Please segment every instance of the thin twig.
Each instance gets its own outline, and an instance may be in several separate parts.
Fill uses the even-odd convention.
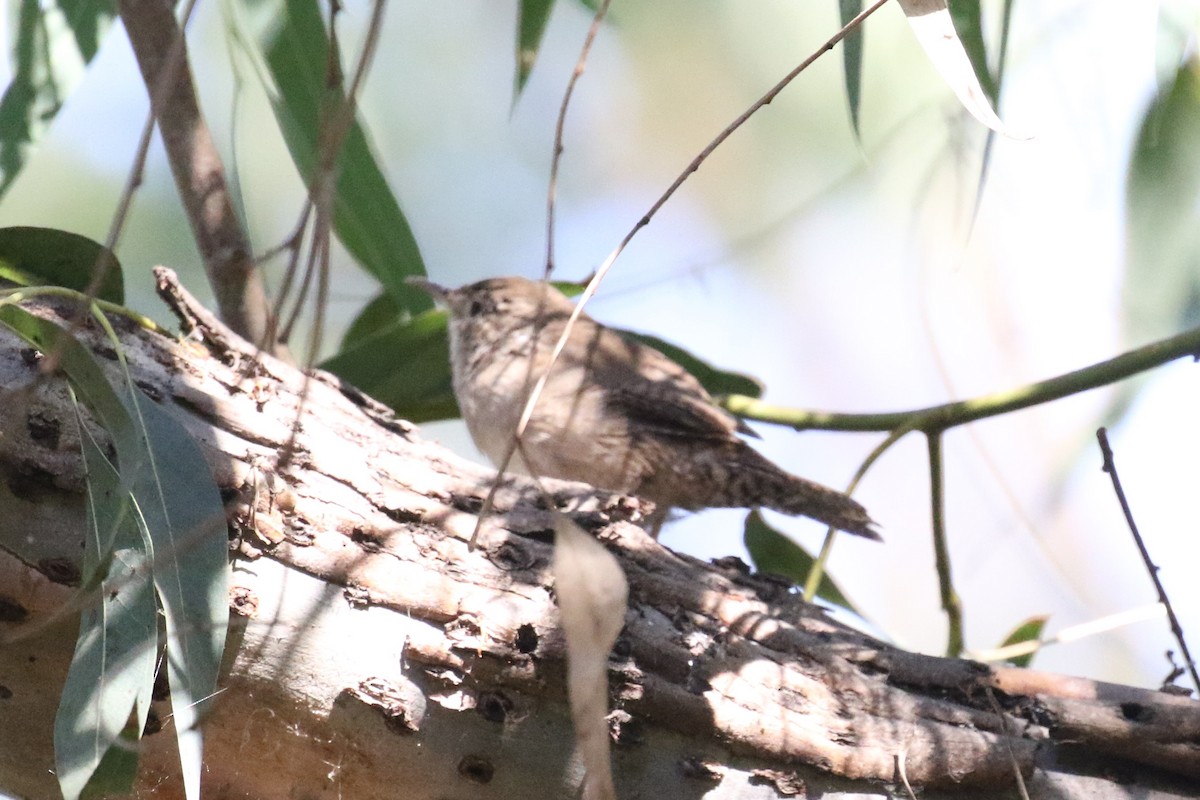
[[[569,105],[576,85],[585,70],[588,57],[603,20],[607,13],[612,0],[603,0],[598,6],[587,34],[574,70],[568,82],[560,107],[555,129],[554,141],[547,195],[547,204],[546,259],[543,279],[548,280],[554,268],[555,207],[558,171],[564,149],[563,142],[566,117]]]
[[[789,426],[797,430],[888,432],[903,426],[915,424],[917,429],[927,432],[945,431],[964,424],[1028,408],[1112,384],[1183,357],[1200,357],[1200,326],[1086,367],[1045,380],[965,400],[905,411],[859,414],[839,414],[770,405],[745,395],[731,395],[722,399],[722,406],[731,412],[747,419]]]
[[[1014,752],[1009,731],[1010,718],[1002,709],[991,687],[986,685],[984,689],[993,710],[1000,722],[1002,736],[1013,770],[1018,791],[1022,800],[1030,800],[1030,798],[1019,763]]]
[[[1119,478],[1105,427],[1100,427],[1097,432],[1097,436],[1102,454],[1102,469],[1110,475],[1114,490],[1130,530],[1150,577],[1154,584],[1160,603],[1165,607],[1170,627],[1180,647],[1182,658],[1196,688],[1200,692],[1200,675],[1186,643],[1182,628],[1163,585],[1158,577],[1158,568],[1153,562],[1143,539],[1138,529]]]
[[[947,657],[960,657],[964,647],[963,611],[961,600],[953,585],[946,533],[944,480],[944,467],[942,453],[942,433],[927,435],[929,460],[931,512],[936,564],[942,607],[947,615],[949,628],[946,651]]]

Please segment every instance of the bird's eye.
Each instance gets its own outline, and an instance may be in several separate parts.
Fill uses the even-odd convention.
[[[469,310],[469,316],[476,316],[483,312],[484,306],[482,302],[478,300],[476,300],[471,303]]]

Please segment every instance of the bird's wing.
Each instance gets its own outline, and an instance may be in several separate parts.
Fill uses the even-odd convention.
[[[626,339],[605,328],[590,367],[602,377],[609,389],[605,400],[615,410],[624,414],[644,431],[663,436],[727,440],[734,437],[745,428],[737,418],[718,406],[697,379],[677,363],[652,347]]]

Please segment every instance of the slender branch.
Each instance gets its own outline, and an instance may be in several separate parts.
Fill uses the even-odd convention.
[[[569,104],[576,86],[586,67],[587,60],[603,20],[607,14],[611,0],[603,0],[597,8],[580,53],[579,59],[569,80],[561,103],[555,129],[554,141],[547,195],[546,242],[546,259],[543,279],[549,280],[554,267],[555,208],[558,172],[564,148],[563,144],[565,123]]]
[[[1200,675],[1186,643],[1180,623],[1158,574],[1158,567],[1154,564],[1134,519],[1117,472],[1106,429],[1102,427],[1096,432],[1103,459],[1102,470],[1110,475],[1115,493],[1130,530],[1149,575],[1155,587],[1160,603],[1165,607],[1171,630],[1179,644],[1185,667],[1188,671],[1196,688],[1200,692]]]
[[[271,312],[249,242],[233,207],[221,160],[200,109],[186,54],[186,45],[170,4],[157,0],[119,0],[119,11],[150,97],[151,109],[158,123],[172,172],[221,314],[231,328],[252,341],[262,341],[270,327]],[[182,54],[171,58],[177,47]]]
[[[945,515],[944,466],[942,448],[942,433],[927,434],[931,488],[930,492],[932,524],[936,563],[942,606],[947,615],[949,627],[946,653],[948,657],[959,657],[964,649],[964,635],[962,602],[953,585],[946,532]]]
[[[887,432],[906,426],[928,433],[944,431],[971,422],[1005,414],[1109,385],[1186,356],[1197,357],[1200,353],[1200,327],[1153,343],[1101,362],[1039,382],[966,400],[904,411],[860,414],[847,414],[813,411],[768,404],[744,395],[731,395],[723,399],[722,405],[731,412],[748,419],[789,426],[799,430],[822,430],[872,432]]]

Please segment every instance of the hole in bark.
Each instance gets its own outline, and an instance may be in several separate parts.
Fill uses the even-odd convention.
[[[82,575],[77,565],[65,558],[45,558],[38,561],[38,571],[55,583],[70,586],[78,586]]]
[[[42,468],[30,462],[24,462],[12,473],[7,476],[7,487],[12,494],[19,499],[31,502],[37,502],[44,497],[47,492],[52,492],[56,490],[53,474]]]
[[[1154,715],[1153,710],[1139,703],[1133,702],[1126,702],[1121,704],[1120,708],[1123,716],[1128,720],[1143,723],[1148,722],[1153,719]]]
[[[499,724],[504,723],[514,706],[512,700],[504,694],[499,692],[489,692],[478,695],[476,710],[486,720]]]
[[[475,495],[471,495],[451,494],[449,505],[457,510],[472,514],[476,514],[482,509],[483,503],[483,498]]]
[[[12,598],[0,596],[0,622],[23,622],[29,615],[29,611],[23,606]]]
[[[57,449],[59,443],[61,428],[58,420],[41,411],[34,411],[28,416],[26,423],[29,436],[31,440],[52,450]]]
[[[459,774],[465,778],[476,783],[485,784],[489,783],[494,775],[494,766],[490,761],[482,757],[474,755],[467,755],[459,762],[458,767]]]
[[[528,655],[533,653],[537,648],[539,641],[539,637],[536,630],[532,624],[527,623],[521,625],[517,630],[514,645],[518,652]]]
[[[143,735],[148,736],[160,732],[162,728],[162,722],[157,712],[152,707],[148,712],[146,722],[143,731]]]
[[[13,695],[13,691],[6,686],[0,684],[0,700],[6,700],[11,698]]]

